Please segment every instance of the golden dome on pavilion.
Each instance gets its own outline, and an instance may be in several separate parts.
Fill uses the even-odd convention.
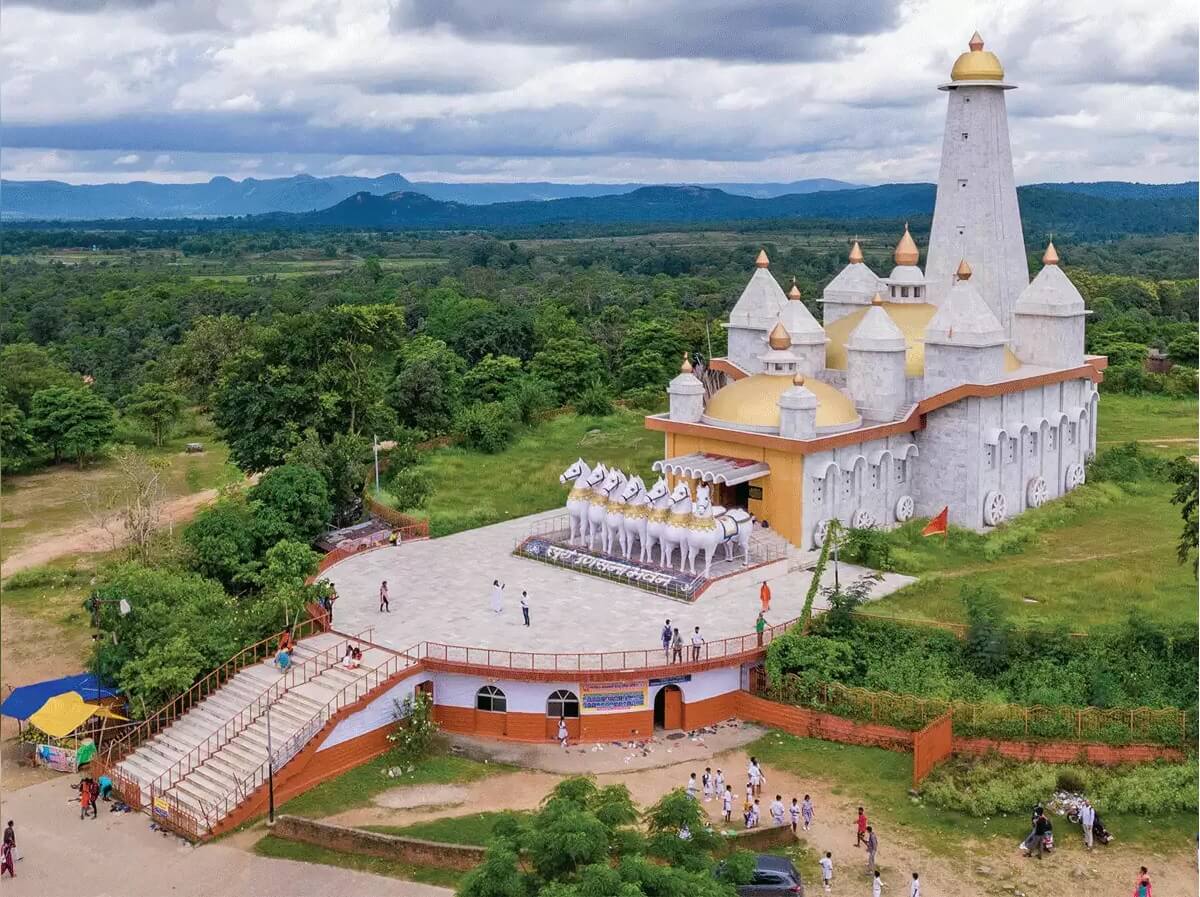
[[[923,375],[925,356],[924,334],[938,307],[928,303],[897,303],[884,300],[882,306],[903,334],[906,345],[906,377],[918,377]],[[832,370],[845,370],[847,366],[846,344],[851,334],[872,306],[867,306],[824,326],[829,341],[826,346],[826,367]],[[1009,347],[1004,348],[1004,370],[1015,371],[1021,365]]]
[[[1002,81],[1004,77],[1004,69],[995,54],[983,49],[984,43],[977,30],[969,43],[969,50],[958,57],[951,71],[951,80],[956,82],[963,81]]]
[[[897,266],[916,266],[919,261],[919,251],[910,233],[906,222],[904,234],[898,243],[894,252],[894,261]]]
[[[791,345],[791,337],[787,330],[781,322],[777,322],[771,331],[768,338],[768,343],[771,349],[779,351],[788,349]]]
[[[708,402],[704,412],[704,419],[718,425],[723,423],[765,430],[778,428],[780,420],[779,399],[783,393],[795,385],[793,375],[775,375],[760,373],[733,382],[714,393]],[[816,396],[818,403],[815,423],[817,428],[843,426],[857,423],[860,418],[851,399],[835,387],[814,378],[806,378],[803,385]]]

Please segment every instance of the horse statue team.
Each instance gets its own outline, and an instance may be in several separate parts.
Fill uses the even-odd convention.
[[[595,548],[598,538],[600,550],[611,555],[619,553],[626,560],[633,560],[635,544],[639,547],[638,562],[654,563],[654,547],[659,548],[659,564],[670,568],[675,551],[679,549],[679,569],[683,571],[686,560],[690,572],[694,574],[697,554],[704,551],[704,577],[709,577],[713,554],[718,546],[724,545],[726,560],[733,560],[735,544],[740,550],[744,565],[748,564],[748,549],[755,518],[740,508],[727,509],[712,504],[710,486],[698,484],[694,498],[688,484],[681,480],[672,491],[662,476],[648,489],[640,476],[629,477],[621,470],[600,464],[591,469],[580,457],[560,475],[560,484],[573,483],[566,504],[570,520],[570,543]]]

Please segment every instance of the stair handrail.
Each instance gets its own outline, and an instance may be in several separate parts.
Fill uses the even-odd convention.
[[[235,783],[234,787],[215,803],[218,821],[223,819],[239,805],[253,794],[266,780],[266,769],[269,763],[278,766],[276,762],[279,757],[285,757],[285,763],[291,760],[339,709],[352,703],[398,673],[418,663],[423,643],[419,643],[408,650],[400,652],[374,645],[389,654],[384,662],[369,670],[344,687],[324,705],[266,760]],[[350,701],[343,700],[352,689],[355,696]],[[364,690],[360,689],[369,679],[372,683]]]
[[[265,711],[265,707],[276,700],[289,689],[312,680],[338,662],[337,650],[342,646],[338,643],[304,660],[297,662],[275,682],[262,691],[233,717],[158,776],[146,786],[148,794],[163,794],[210,758],[223,746],[255,722]],[[301,671],[307,671],[309,666],[317,667],[311,675],[305,675],[301,681],[296,681]],[[163,783],[163,779],[178,771],[178,775],[173,776]],[[361,633],[373,632],[373,627],[369,627]],[[186,762],[188,769],[180,771]],[[352,639],[358,636],[345,636]]]
[[[187,690],[162,706],[157,712],[121,738],[109,744],[105,752],[106,761],[111,763],[115,756],[118,760],[128,754],[133,747],[165,728],[243,669],[257,662],[270,653],[269,645],[278,643],[284,633],[280,631],[243,649],[195,683]],[[317,621],[305,620],[294,626],[295,638],[302,638],[319,630]]]

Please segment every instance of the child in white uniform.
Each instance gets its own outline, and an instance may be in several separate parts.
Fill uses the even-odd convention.
[[[833,864],[831,856],[831,852],[826,852],[825,856],[818,861],[822,871],[822,877],[826,893],[831,890],[833,875]]]
[[[713,781],[710,767],[706,767],[702,777],[702,789],[705,802],[711,801],[713,797]]]
[[[734,798],[731,786],[727,785],[723,794],[722,801],[723,817],[725,822],[730,822],[733,803]]]
[[[790,812],[791,828],[793,833],[797,833],[799,821],[801,816],[801,809],[796,798],[793,798],[790,808]]]

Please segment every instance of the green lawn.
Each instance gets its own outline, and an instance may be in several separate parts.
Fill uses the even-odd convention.
[[[648,484],[652,483],[650,464],[662,457],[663,435],[645,429],[643,414],[621,409],[609,417],[595,418],[563,414],[522,432],[505,451],[491,455],[458,447],[437,448],[424,463],[433,478],[434,490],[425,510],[431,521],[431,534],[437,537],[565,505],[568,488],[559,484],[559,475],[579,456],[593,466],[599,461],[641,474]]]
[[[959,857],[981,855],[981,851],[967,842],[1000,839],[1006,852],[1026,833],[1026,816],[983,819],[929,806],[909,796],[912,776],[912,756],[876,748],[853,746],[771,732],[745,748],[746,752],[759,758],[766,766],[776,766],[802,778],[812,778],[834,784],[833,793],[866,805],[872,820],[879,820],[883,831],[902,829],[933,854]],[[1195,815],[1183,813],[1149,819],[1105,813],[1104,822],[1125,843],[1155,845],[1171,842],[1184,843],[1195,836]],[[1077,838],[1056,838],[1058,852],[1082,861],[1082,844]]]
[[[463,845],[482,846],[487,844],[498,821],[507,814],[499,812],[485,812],[461,816],[447,817],[402,826],[364,825],[363,829],[384,834],[428,840],[443,843]],[[529,816],[529,812],[521,811],[514,815]]]
[[[460,783],[471,782],[493,774],[510,771],[510,767],[497,763],[483,763],[450,755],[440,754],[429,757],[417,764],[413,772],[396,778],[389,778],[384,772],[395,764],[395,760],[385,755],[318,785],[283,805],[279,812],[310,818],[322,818],[369,804],[374,796],[389,789],[407,785]]]
[[[449,888],[457,888],[465,874],[461,872],[411,864],[398,861],[343,852],[279,838],[272,835],[267,835],[254,844],[254,852],[261,856],[327,865]],[[286,893],[288,889],[284,885],[280,893]]]
[[[1097,441],[1100,448],[1132,441],[1141,441],[1145,449],[1168,455],[1196,454],[1199,404],[1195,399],[1175,399],[1157,396],[1133,396],[1114,393],[1104,393],[1102,389],[1098,416],[1099,420]]]

